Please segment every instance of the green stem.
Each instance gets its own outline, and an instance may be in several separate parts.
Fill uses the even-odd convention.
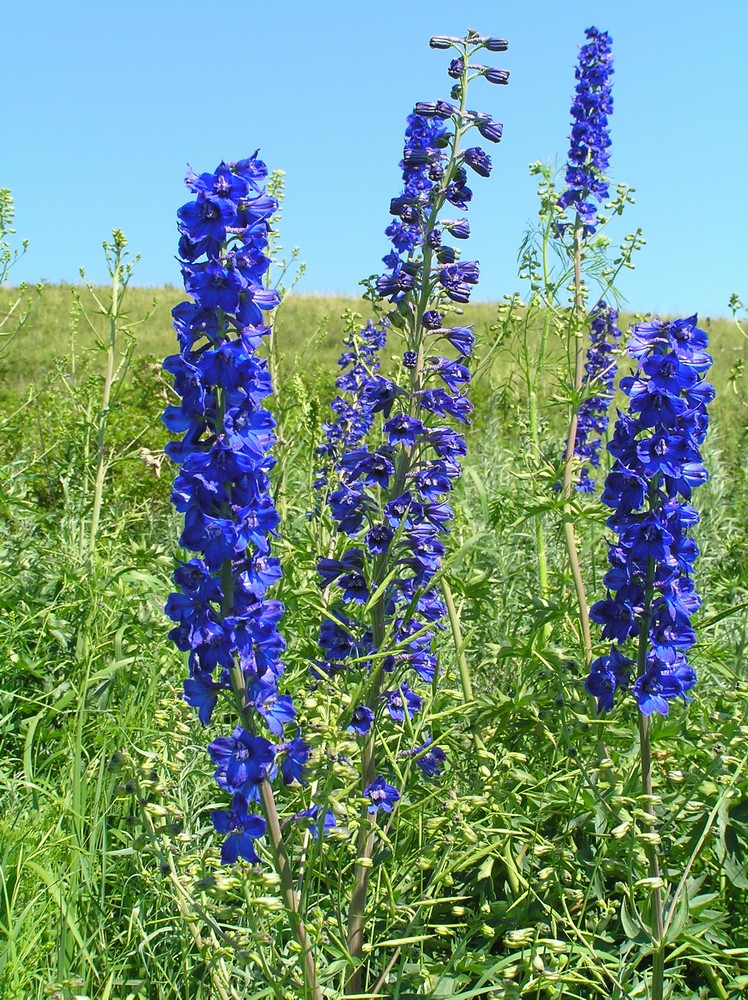
[[[534,517],[534,523],[538,576],[538,594],[542,601],[547,602],[550,595],[548,563],[542,514],[538,513]],[[536,389],[534,384],[530,391],[528,402],[530,431],[534,457],[538,456],[540,451],[538,410]],[[551,626],[546,621],[541,630],[541,643],[543,647],[547,646],[551,633]]]
[[[455,606],[452,591],[445,575],[441,577],[441,586],[444,597],[454,641],[464,702],[469,705],[474,699],[473,691],[468,662],[465,653],[465,642],[463,637],[459,617]],[[478,731],[474,730],[472,736],[476,751],[480,754],[485,751],[485,746]]]
[[[544,312],[540,343],[534,371],[530,374],[528,360],[526,372],[528,387],[528,415],[533,455],[537,460],[541,453],[540,445],[538,399],[538,385],[544,363],[550,331],[551,317],[551,309],[546,305]],[[535,514],[534,521],[536,551],[538,570],[538,594],[542,601],[547,602],[550,594],[548,562],[542,514]],[[542,255],[542,267],[546,298],[549,284],[548,250],[550,235],[547,226],[543,232]],[[547,621],[541,628],[541,646],[547,646],[551,633],[551,625]]]
[[[645,846],[648,862],[649,877],[655,881],[652,888],[650,902],[650,922],[653,950],[651,1000],[662,1000],[664,987],[664,915],[658,850],[656,843],[648,841]],[[637,709],[640,747],[642,789],[649,833],[655,833],[656,821],[653,800],[650,719]],[[645,675],[651,617],[651,607],[654,595],[654,580],[656,561],[649,557],[647,564],[647,574],[644,592],[644,607],[640,625],[637,662],[637,678]],[[650,510],[657,501],[658,479],[650,484],[649,493]]]
[[[112,388],[114,380],[115,352],[117,335],[117,325],[120,296],[121,247],[116,247],[112,272],[112,300],[109,312],[109,341],[104,386],[98,424],[95,485],[92,515],[88,544],[88,553],[89,561],[93,559],[98,532],[103,496],[103,492],[106,470],[105,451],[106,433]]]
[[[587,601],[572,517],[569,509],[572,496],[573,459],[577,432],[579,404],[577,400],[583,383],[584,373],[585,349],[584,339],[575,328],[575,366],[570,425],[566,445],[563,487],[564,508],[563,513],[563,523],[565,540],[579,611],[582,636],[587,664],[592,661],[592,645]],[[580,224],[577,218],[574,236],[574,260],[575,320],[578,325],[584,311],[584,302],[582,281]]]
[[[266,777],[260,785],[260,800],[266,824],[266,830],[276,872],[280,878],[281,892],[291,928],[300,948],[307,996],[315,1000],[324,1000],[317,976],[313,950],[300,910],[299,898],[296,892],[289,858],[284,843],[272,787]],[[237,716],[242,724],[251,735],[256,735],[255,721],[246,705],[246,683],[241,666],[235,663],[229,671]],[[222,613],[224,617],[232,613],[234,601],[233,565],[231,559],[224,559],[221,568]],[[225,409],[225,391],[221,387],[218,391],[216,428],[218,436],[222,432]]]
[[[653,885],[650,902],[650,918],[653,948],[651,995],[652,1000],[662,1000],[664,988],[664,916],[660,874],[659,858],[656,844],[647,842],[646,849],[649,865],[649,877],[658,881]],[[656,818],[652,801],[652,782],[651,749],[649,718],[639,712],[639,727],[642,787],[645,798],[644,808],[649,817],[648,821],[650,832],[654,832]]]
[[[260,797],[266,822],[266,827],[276,869],[280,878],[282,894],[294,935],[301,949],[307,995],[316,1000],[324,1000],[317,977],[313,951],[299,907],[299,899],[295,890],[289,858],[284,844],[271,784],[266,778],[260,786]]]
[[[441,583],[456,649],[460,678],[464,701],[468,703],[473,702],[473,693],[471,679],[465,651],[465,643],[462,635],[461,628],[452,593],[446,576],[442,576]]]

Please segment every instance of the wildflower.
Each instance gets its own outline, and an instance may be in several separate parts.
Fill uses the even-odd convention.
[[[617,311],[600,300],[593,310],[590,321],[590,340],[585,367],[584,386],[590,394],[584,399],[579,408],[574,455],[583,462],[576,488],[582,492],[593,492],[596,484],[590,477],[590,467],[597,468],[600,462],[600,448],[608,427],[608,413],[614,390],[617,365],[613,356],[616,341],[620,339],[621,333],[617,326]]]
[[[609,654],[594,661],[586,682],[587,691],[598,699],[599,710],[611,709],[616,691],[627,686],[634,661],[619,649],[631,638],[637,638],[636,675],[632,690],[642,714],[668,714],[670,701],[679,697],[686,701],[696,679],[686,655],[697,639],[689,618],[701,605],[691,577],[698,548],[686,532],[698,522],[698,514],[688,502],[693,489],[708,478],[699,451],[708,427],[707,403],[714,397],[713,387],[703,377],[711,361],[705,350],[707,339],[693,318],[637,325],[633,330],[626,350],[637,363],[637,372],[621,380],[622,391],[630,398],[629,414],[620,414],[609,450],[616,459],[602,493],[602,502],[613,509],[607,525],[618,535],[609,552],[610,569],[604,578],[610,595],[592,606],[589,617],[603,626],[602,635],[614,643]]]
[[[444,316],[451,303],[467,303],[480,274],[477,261],[461,260],[453,242],[469,238],[470,228],[466,218],[444,218],[450,205],[466,211],[474,195],[467,182],[468,169],[483,179],[491,174],[492,159],[480,146],[464,141],[471,133],[498,142],[502,127],[487,114],[463,111],[449,101],[418,102],[407,119],[401,163],[402,189],[390,202],[390,221],[385,231],[392,246],[383,259],[385,271],[372,282],[371,294],[390,301],[396,307],[378,327],[368,322],[362,329],[348,328],[336,384],[339,390],[319,453],[323,461],[316,481],[340,537],[337,551],[318,560],[321,586],[328,591],[327,616],[319,631],[320,658],[312,667],[319,680],[355,685],[352,715],[345,716],[346,728],[368,748],[394,723],[409,732],[424,703],[417,684],[433,684],[439,672],[433,641],[447,609],[432,591],[445,553],[444,540],[454,513],[444,501],[460,474],[459,459],[466,454],[465,440],[447,421],[468,422],[472,407],[467,397],[470,372],[462,360],[471,354],[475,336],[469,327],[444,327]],[[447,71],[462,89],[473,74],[504,83],[507,73],[470,65],[470,57],[487,42],[495,52],[507,48],[502,39],[483,39],[472,34],[463,40],[436,35],[431,47],[458,50]],[[368,812],[390,811],[400,793],[376,773],[375,762],[364,777]],[[393,336],[402,336],[402,364],[389,379],[382,374],[381,354]],[[436,778],[445,758],[443,749],[418,747],[418,773]],[[366,444],[376,427],[376,444]]]
[[[183,278],[194,301],[179,304],[172,313],[181,351],[164,362],[182,402],[167,408],[163,422],[183,439],[167,444],[167,452],[179,466],[171,499],[185,518],[180,544],[197,555],[177,568],[173,577],[179,590],[169,596],[165,611],[176,625],[170,633],[179,649],[189,654],[190,675],[184,682],[184,700],[197,709],[201,723],[209,725],[222,692],[241,702],[241,719],[231,736],[218,736],[208,746],[218,784],[233,795],[231,809],[213,812],[214,827],[227,836],[222,848],[222,861],[258,860],[251,842],[264,834],[264,821],[248,812],[248,803],[257,799],[259,785],[277,772],[276,758],[280,758],[284,781],[300,780],[309,748],[300,738],[276,746],[261,733],[263,725],[276,738],[296,718],[291,698],[278,690],[285,644],[277,628],[283,606],[267,597],[267,590],[280,577],[279,561],[271,555],[268,539],[276,532],[279,519],[270,494],[274,421],[262,403],[273,391],[267,364],[254,353],[268,331],[263,314],[278,303],[277,291],[266,288],[268,221],[277,204],[263,192],[267,169],[256,154],[233,164],[220,163],[213,173],[188,173],[187,184],[196,197],[178,211]]]
[[[221,859],[223,864],[234,864],[241,856],[251,863],[256,863],[260,860],[254,848],[254,841],[262,837],[265,831],[265,820],[248,812],[246,799],[240,794],[234,794],[229,810],[212,810],[211,817],[215,829],[226,836],[221,849]]]
[[[382,776],[377,776],[364,790],[364,796],[371,801],[367,808],[369,813],[376,813],[380,808],[385,812],[391,812],[395,804],[400,798],[400,794],[394,786],[388,784]]]
[[[560,197],[558,204],[561,209],[571,208],[579,219],[585,237],[593,234],[597,226],[597,216],[594,202],[601,203],[608,198],[609,186],[605,175],[609,165],[608,149],[611,143],[607,121],[613,107],[610,78],[613,72],[610,35],[591,26],[585,33],[588,42],[581,47],[576,72],[577,85],[571,110],[572,120],[571,140],[565,176],[567,188]]]

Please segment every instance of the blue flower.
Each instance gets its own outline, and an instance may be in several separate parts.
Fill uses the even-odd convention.
[[[380,808],[385,812],[389,813],[400,798],[400,792],[393,786],[388,784],[382,776],[377,776],[364,790],[364,796],[370,800],[368,807],[368,812],[372,814],[376,813]]]
[[[216,779],[220,785],[232,792],[239,792],[248,784],[258,784],[263,781],[275,757],[275,751],[271,743],[265,738],[252,736],[241,727],[236,727],[231,737],[219,737],[209,745],[208,751],[213,761],[217,764]]]
[[[596,468],[600,463],[599,452],[608,428],[608,413],[614,390],[617,365],[613,356],[616,341],[620,339],[621,333],[617,325],[618,312],[600,300],[595,307],[590,317],[590,341],[586,360],[583,387],[590,393],[579,406],[574,451],[574,456],[583,462],[576,488],[583,492],[594,492],[595,481],[590,478],[589,466]]]
[[[397,689],[383,693],[382,697],[386,700],[387,709],[393,721],[402,722],[406,716],[410,719],[422,708],[422,698],[411,690],[405,681]]]
[[[637,363],[637,371],[621,380],[621,389],[629,398],[629,412],[620,414],[609,449],[615,460],[600,499],[614,510],[606,523],[618,536],[609,550],[610,569],[604,579],[610,595],[591,606],[590,618],[603,626],[602,636],[622,646],[631,638],[638,637],[637,676],[631,688],[642,714],[668,714],[671,699],[690,700],[686,694],[696,680],[685,653],[697,640],[689,618],[701,605],[690,574],[699,549],[687,533],[698,521],[698,514],[688,502],[693,489],[708,478],[699,452],[708,426],[707,403],[713,396],[713,388],[703,379],[711,358],[705,353],[706,335],[696,327],[696,317],[664,323],[658,320],[634,327],[626,350]],[[597,698],[599,711],[611,709],[616,690],[627,686],[632,660],[614,646],[609,655],[597,659],[592,665],[585,689]]]
[[[292,818],[294,820],[311,820],[308,826],[314,840],[318,840],[320,825],[319,819],[321,812],[320,807],[315,804],[309,808],[295,814]],[[337,821],[335,815],[331,809],[327,809],[323,814],[322,827],[322,832],[324,836],[337,826]]]
[[[260,820],[247,814],[246,800],[257,797],[260,782],[274,778],[276,749],[258,730],[265,726],[276,738],[296,716],[291,698],[278,690],[285,644],[278,628],[283,606],[265,595],[280,576],[280,562],[271,555],[269,541],[280,521],[269,490],[275,422],[262,403],[274,391],[267,362],[255,354],[269,330],[263,315],[279,303],[279,292],[266,286],[269,220],[278,204],[263,191],[268,169],[256,154],[233,164],[222,163],[211,173],[188,173],[187,184],[196,197],[177,211],[184,286],[195,301],[182,303],[172,310],[180,351],[163,362],[181,402],[167,407],[163,423],[182,440],[169,442],[166,453],[181,466],[172,491],[173,504],[185,517],[180,543],[197,555],[177,568],[173,577],[179,590],[169,596],[165,612],[176,624],[169,634],[180,650],[189,653],[190,676],[184,682],[184,699],[196,709],[203,725],[210,723],[222,689],[243,697],[241,723],[230,737],[218,737],[208,746],[218,784],[235,795],[230,810],[214,812],[215,829],[228,834],[222,850],[223,861],[230,864],[240,856],[256,862],[252,839],[261,835]],[[309,747],[299,737],[283,747],[283,780],[300,780]]]
[[[221,849],[221,859],[223,864],[234,864],[241,856],[251,863],[260,862],[255,850],[253,841],[263,836],[265,832],[265,821],[260,817],[247,812],[247,803],[241,794],[234,794],[229,810],[213,810],[211,816],[214,827],[220,833],[227,835]]]
[[[591,27],[586,32],[587,44],[581,46],[576,74],[577,84],[571,110],[572,116],[571,142],[565,176],[567,187],[559,199],[559,208],[571,208],[580,220],[585,237],[591,235],[597,227],[597,217],[594,202],[602,203],[608,198],[609,186],[605,175],[609,165],[608,151],[610,144],[608,119],[613,107],[610,79],[613,73],[611,40],[608,34]]]
[[[278,752],[282,753],[281,768],[284,784],[290,784],[295,781],[301,784],[307,783],[303,780],[311,748],[301,737],[297,736],[294,740],[277,748]]]
[[[350,732],[353,732],[359,735],[364,735],[369,732],[374,720],[374,713],[367,705],[360,705],[354,710],[351,722],[346,729]]]

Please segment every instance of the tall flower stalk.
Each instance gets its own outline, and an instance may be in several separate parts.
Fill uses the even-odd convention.
[[[569,506],[573,493],[573,461],[577,439],[580,406],[585,374],[585,343],[582,334],[585,328],[585,290],[583,280],[583,261],[585,244],[596,232],[598,225],[597,204],[604,203],[610,191],[606,176],[609,160],[610,139],[608,121],[612,109],[611,76],[613,72],[610,37],[592,26],[586,32],[587,43],[581,47],[576,73],[577,84],[571,110],[572,124],[570,147],[565,177],[567,188],[559,197],[558,208],[571,216],[571,221],[558,223],[562,231],[569,227],[572,235],[573,279],[574,294],[573,309],[574,348],[573,355],[572,409],[566,447],[563,483],[565,540],[580,611],[581,632],[588,662],[593,656],[586,595],[578,554],[574,526]]]
[[[321,584],[327,596],[326,615],[319,634],[321,656],[314,669],[321,684],[331,677],[348,688],[352,706],[343,721],[360,746],[361,804],[356,863],[348,917],[348,950],[353,964],[346,994],[359,994],[364,983],[362,958],[368,881],[380,815],[391,816],[403,792],[386,762],[385,743],[391,726],[407,741],[399,757],[413,759],[424,777],[438,777],[446,756],[427,733],[415,738],[424,698],[417,686],[435,687],[439,675],[434,639],[448,610],[437,590],[452,510],[446,499],[460,473],[459,459],[467,452],[464,437],[444,421],[468,422],[472,406],[466,395],[474,337],[471,328],[446,323],[448,308],[468,302],[479,273],[477,262],[461,260],[458,244],[470,235],[466,217],[442,218],[443,210],[465,212],[474,194],[468,184],[470,172],[488,178],[492,159],[480,146],[465,144],[468,134],[476,131],[489,142],[499,142],[503,127],[489,115],[467,109],[468,84],[478,76],[497,84],[507,83],[509,73],[474,61],[480,51],[504,52],[507,42],[470,33],[465,38],[432,37],[431,47],[455,53],[447,71],[454,82],[450,101],[420,102],[408,118],[402,162],[403,190],[389,205],[393,220],[386,231],[394,249],[384,258],[386,269],[369,288],[373,300],[387,300],[393,307],[379,325],[370,323],[347,340],[332,421],[327,425],[319,479],[339,538],[336,547],[318,564]],[[388,338],[399,337],[399,370],[391,379],[381,373],[378,358]]]
[[[213,827],[224,836],[221,851],[223,863],[260,861],[254,844],[266,836],[289,918],[301,952],[307,991],[314,997],[321,997],[310,943],[303,920],[276,809],[272,782],[279,774],[284,785],[302,781],[309,750],[296,725],[292,699],[279,691],[285,643],[277,627],[284,608],[267,594],[280,575],[279,561],[271,555],[270,540],[279,522],[270,491],[274,419],[262,404],[273,390],[267,362],[255,353],[269,332],[263,314],[278,305],[279,295],[262,281],[271,263],[267,255],[269,220],[278,205],[265,191],[266,166],[255,155],[233,164],[221,163],[213,173],[188,174],[186,183],[196,197],[179,209],[180,252],[185,288],[192,298],[172,311],[181,351],[165,360],[181,403],[168,407],[163,419],[169,429],[184,436],[166,447],[169,455],[180,467],[171,498],[185,520],[180,544],[197,555],[178,566],[173,577],[179,589],[169,596],[165,611],[176,624],[170,634],[180,650],[189,653],[189,676],[184,683],[184,697],[207,727],[220,698],[237,721],[232,731],[213,740],[207,749],[215,767],[215,782],[230,797],[225,808],[212,812]]]
[[[602,636],[611,642],[610,652],[592,662],[585,689],[597,699],[599,710],[611,710],[617,691],[627,689],[634,673],[632,691],[637,702],[643,790],[651,829],[656,821],[652,799],[650,716],[655,713],[667,715],[673,699],[691,700],[688,693],[697,680],[687,654],[697,639],[689,618],[701,605],[691,576],[699,548],[688,533],[700,517],[690,502],[693,490],[708,479],[700,451],[708,428],[707,404],[714,398],[714,389],[704,378],[712,360],[706,351],[707,337],[692,318],[634,326],[626,349],[637,364],[636,372],[621,380],[621,389],[629,398],[628,413],[620,413],[608,449],[616,460],[605,482],[602,502],[614,510],[607,522],[616,537],[609,550],[610,567],[605,578],[609,596],[591,607],[591,619],[602,626]],[[663,996],[664,965],[663,944],[663,908],[657,847],[653,840],[648,843],[650,876],[653,880],[651,919],[654,949],[652,997],[658,1000]]]

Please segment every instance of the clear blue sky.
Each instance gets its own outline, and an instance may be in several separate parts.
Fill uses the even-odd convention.
[[[299,245],[309,269],[298,291],[355,293],[359,279],[380,269],[390,197],[399,192],[403,122],[414,101],[449,96],[445,54],[428,50],[431,33],[463,33],[467,27],[510,39],[510,51],[491,58],[513,72],[509,88],[476,83],[470,105],[505,122],[505,141],[492,149],[494,173],[488,181],[475,178],[470,256],[482,262],[481,300],[521,288],[516,275],[516,250],[536,210],[535,185],[526,167],[538,159],[562,164],[566,154],[574,65],[585,28],[592,24],[612,34],[616,61],[611,176],[637,188],[637,203],[628,213],[628,227],[643,226],[648,244],[621,286],[632,308],[723,315],[732,290],[748,299],[748,2],[744,0],[568,0],[462,0],[383,0],[375,1],[241,0],[211,5],[161,0],[4,0],[2,16],[0,185],[10,187],[16,200],[16,228],[32,245],[14,280],[75,281],[81,265],[95,281],[103,278],[101,242],[118,226],[143,258],[136,273],[137,284],[177,284],[175,211],[187,198],[182,183],[187,162],[199,171],[213,168],[222,159],[239,159],[259,147],[268,165],[287,173],[287,199],[282,231],[284,246]]]

